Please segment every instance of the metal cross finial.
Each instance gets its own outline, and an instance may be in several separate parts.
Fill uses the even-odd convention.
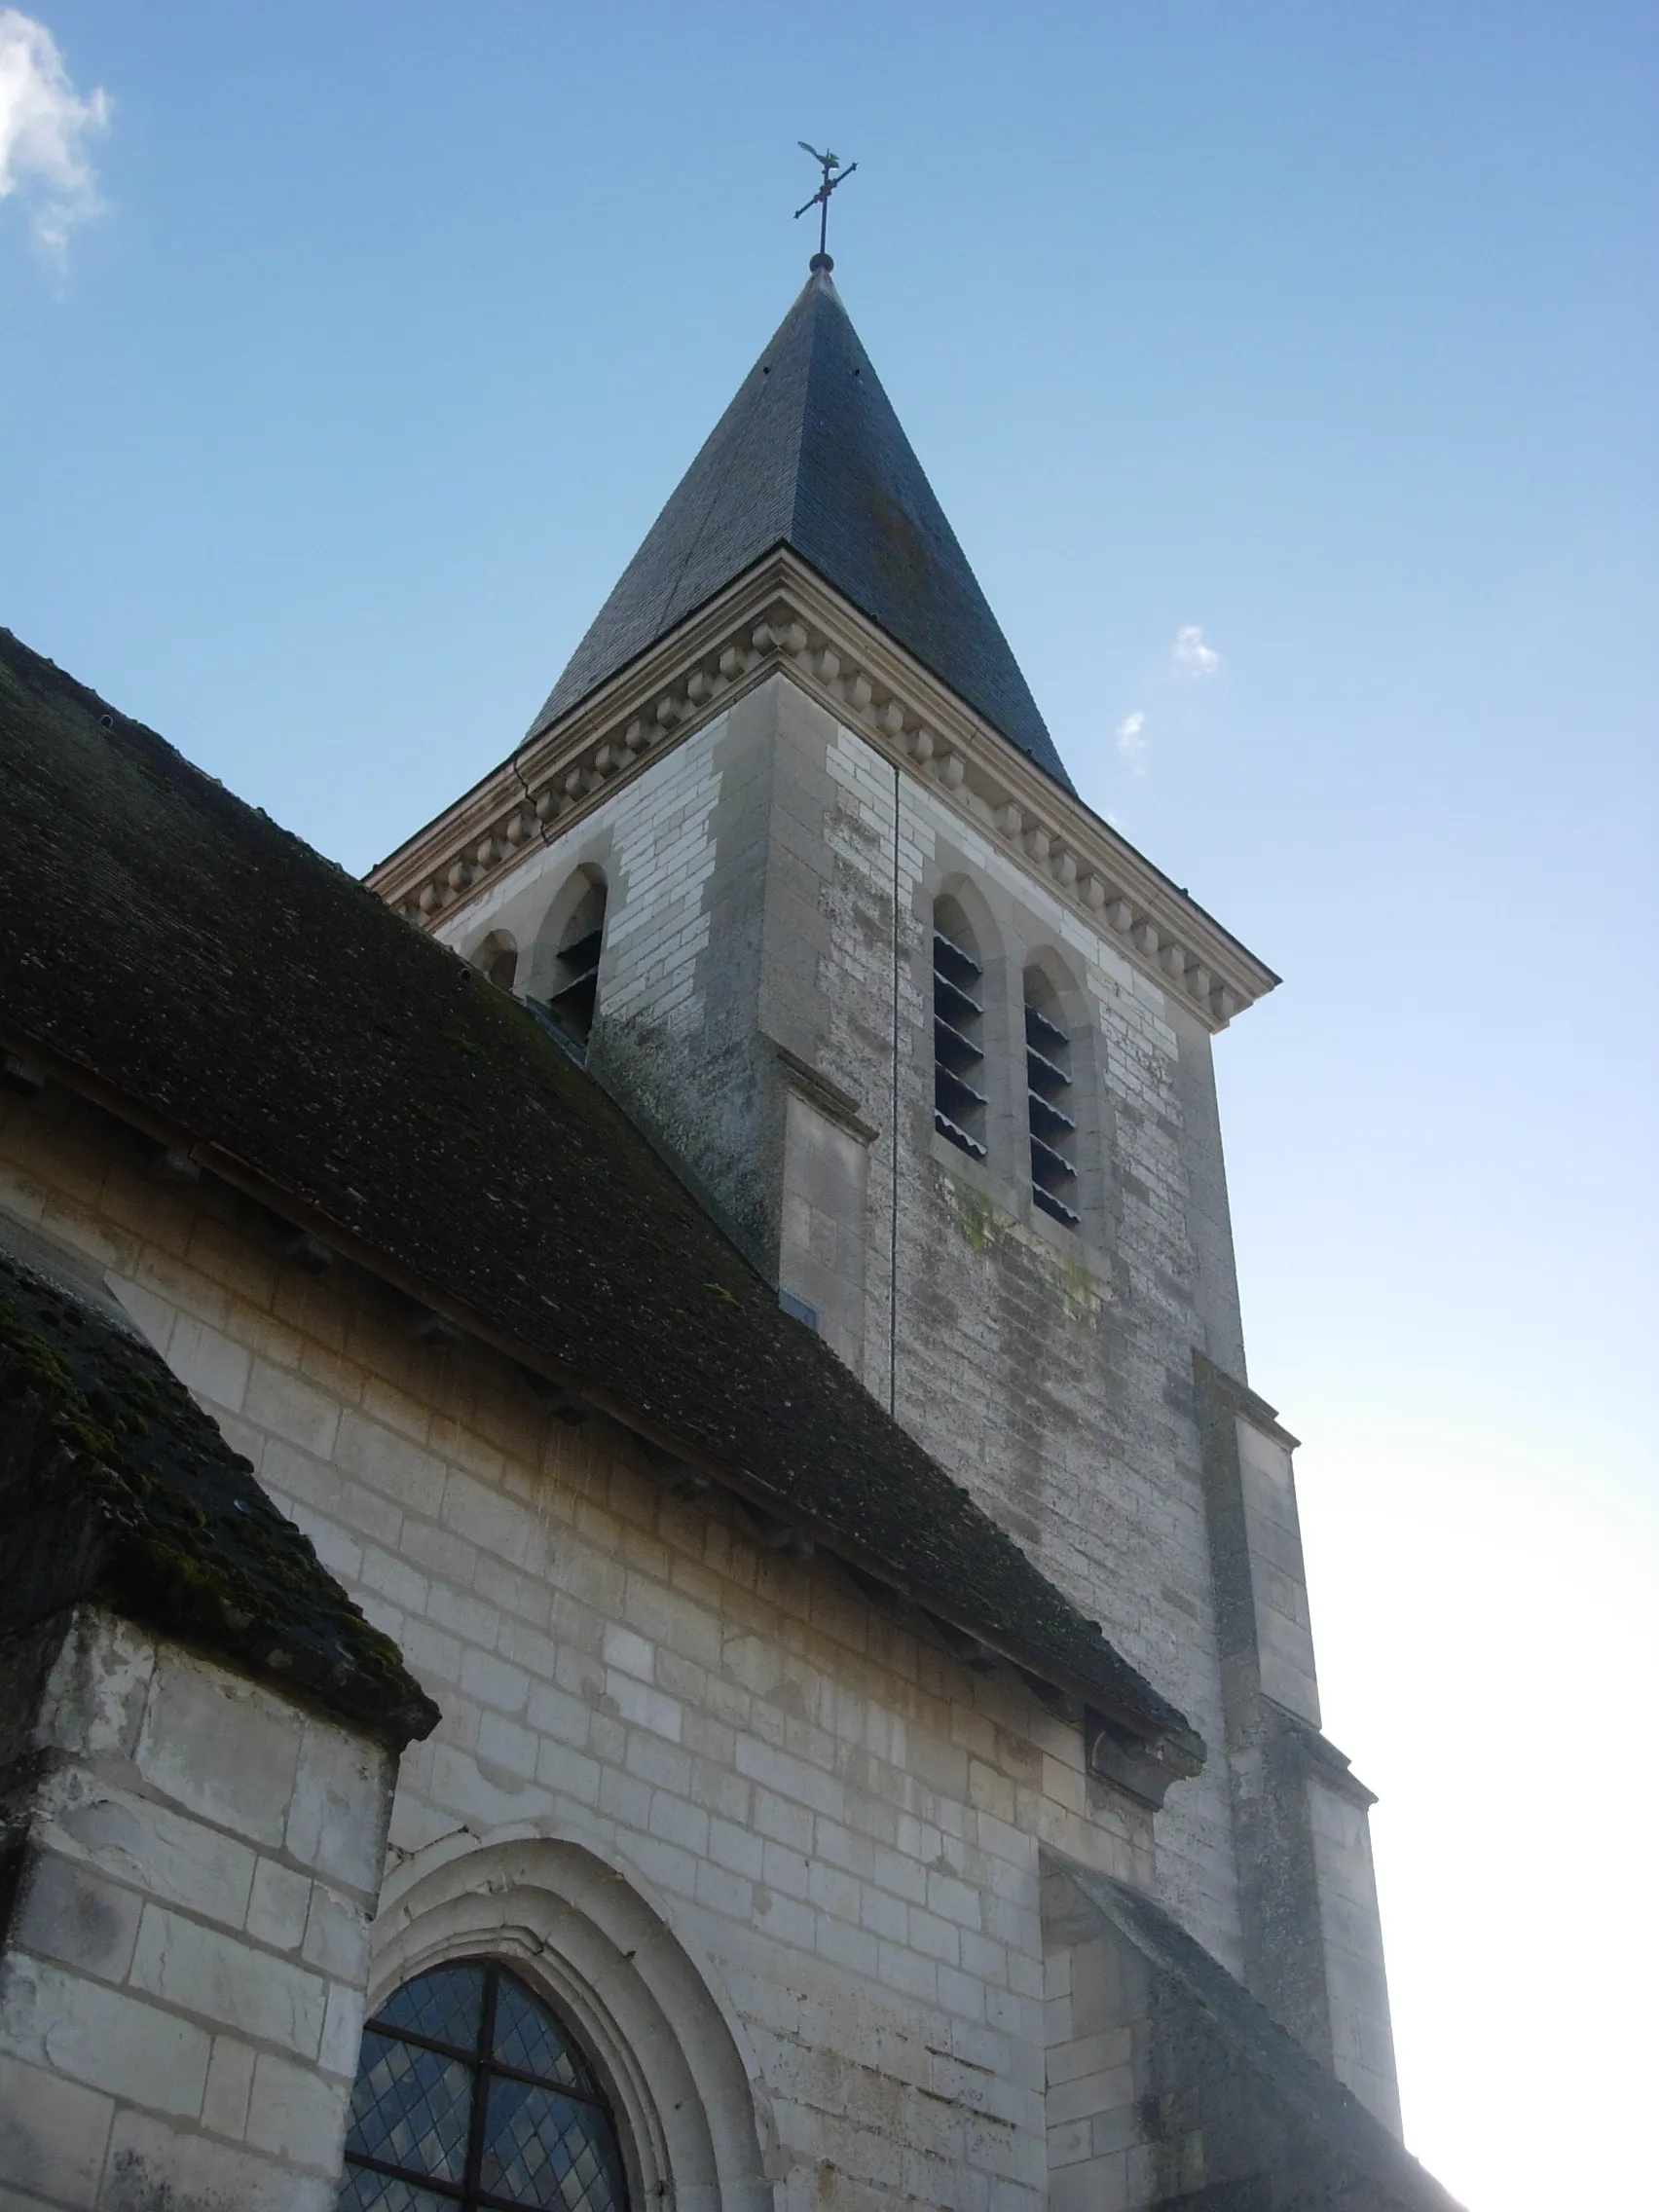
[[[814,205],[819,205],[821,212],[820,247],[812,266],[832,267],[827,252],[827,228],[829,201],[833,190],[853,174],[859,165],[855,162],[843,168],[838,157],[830,152],[821,153],[804,141],[798,141],[799,146],[819,163],[823,171],[823,178],[819,190],[794,213],[797,220]]]

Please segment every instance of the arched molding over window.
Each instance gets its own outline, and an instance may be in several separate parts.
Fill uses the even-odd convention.
[[[1021,980],[1025,1083],[1025,1122],[1030,1162],[1030,1195],[1034,1209],[1068,1229],[1083,1229],[1094,1197],[1092,1165],[1098,1150],[1097,1073],[1093,1026],[1086,997],[1056,954],[1046,948],[1029,957]]]
[[[596,865],[585,862],[572,872],[552,902],[537,934],[530,989],[571,1040],[584,1046],[591,1033],[597,1008],[600,961],[603,951],[608,891],[605,876]]]
[[[469,955],[471,965],[500,989],[511,993],[517,980],[518,958],[517,940],[509,931],[496,929],[485,936]]]
[[[954,878],[943,884],[934,902],[932,917],[932,980],[934,1124],[939,1134],[969,1158],[984,1162],[997,1156],[1002,1088],[997,1079],[1002,1059],[1002,957],[989,911],[968,879]]]
[[[711,1969],[701,1965],[641,1877],[614,1861],[601,1841],[528,1834],[496,1837],[478,1847],[465,1835],[444,1839],[389,1874],[375,1930],[369,2013],[412,1977],[446,1960],[486,1957],[498,1960],[545,1999],[576,2034],[615,2118],[634,2212],[668,2203],[684,2212],[773,2212],[772,2171],[778,2162],[770,2104],[741,2028]]]

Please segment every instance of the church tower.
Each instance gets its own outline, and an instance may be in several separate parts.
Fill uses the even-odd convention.
[[[1268,968],[1082,802],[1006,641],[846,313],[825,255],[630,563],[515,753],[371,874],[383,898],[536,1011],[674,1164],[803,1327],[818,1331],[845,1364],[1193,1723],[1203,1745],[1160,1772],[1102,1725],[1088,1747],[1091,1775],[1152,1807],[1157,1899],[1376,2114],[1399,2127],[1364,1790],[1321,1730],[1291,1461],[1294,1440],[1247,1383],[1211,1055],[1212,1039],[1277,980]]]

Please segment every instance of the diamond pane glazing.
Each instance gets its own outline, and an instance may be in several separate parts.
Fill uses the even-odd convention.
[[[498,2081],[490,2084],[481,2186],[491,2194],[541,2212],[620,2212],[626,2201],[614,2136],[604,2115],[592,2106],[518,2083]]]
[[[484,1969],[478,1964],[443,1968],[418,1977],[397,1990],[376,2016],[376,2024],[408,2031],[471,2051],[477,2050],[481,2032]]]
[[[393,2178],[359,2168],[349,2168],[337,2203],[337,2212],[456,2212],[457,2200]]]
[[[366,2030],[352,2102],[347,2148],[418,2174],[459,2182],[464,2171],[474,2073],[468,2065]]]
[[[554,2083],[597,2096],[597,2086],[586,2065],[569,2044],[555,2016],[521,1983],[503,1972],[498,1978],[494,2036],[494,2055],[502,2063]]]

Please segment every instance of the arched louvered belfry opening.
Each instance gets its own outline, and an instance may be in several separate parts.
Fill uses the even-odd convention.
[[[1081,1219],[1077,1206],[1077,1124],[1074,1112],[1072,1041],[1056,988],[1040,967],[1027,967],[1023,981],[1027,1113],[1033,1204],[1051,1217],[1075,1230]]]
[[[442,1965],[400,1985],[366,2024],[353,2092],[338,2212],[627,2212],[628,2196],[620,2146],[610,2107],[589,2059],[552,2007],[515,1973],[494,1960],[477,1958]]]
[[[933,921],[933,975],[935,1127],[946,1140],[976,1160],[987,1158],[987,1101],[983,1087],[984,1048],[983,963],[976,935],[958,901],[946,894],[935,902]]]
[[[603,878],[593,875],[567,916],[559,937],[548,1005],[550,1014],[571,1038],[584,1046],[591,1034],[597,1006],[598,979],[607,909],[607,888]]]

